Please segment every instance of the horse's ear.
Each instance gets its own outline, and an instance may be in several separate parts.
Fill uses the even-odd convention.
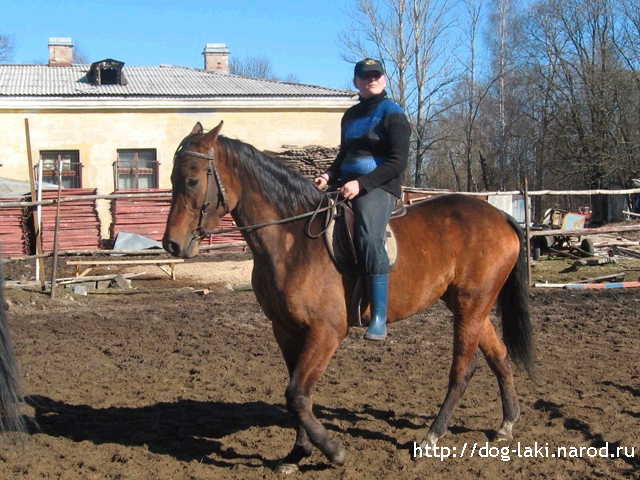
[[[207,139],[211,141],[215,140],[219,134],[220,131],[223,125],[223,121],[219,121],[221,122],[213,129],[206,134]]]
[[[203,133],[203,127],[201,123],[199,122],[197,122],[194,126],[191,132],[191,135],[199,135]]]

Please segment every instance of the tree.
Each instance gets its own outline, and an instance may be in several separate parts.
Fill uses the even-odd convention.
[[[620,12],[625,0],[596,0],[576,1],[543,0],[535,4],[529,18],[531,65],[538,65],[540,81],[551,87],[550,98],[555,112],[552,137],[554,162],[548,166],[556,172],[555,179],[587,187],[626,183],[629,174],[638,170],[638,83],[632,80],[637,77],[621,52],[627,52],[627,59],[632,59],[634,46],[625,39],[625,21]]]
[[[245,59],[237,58],[232,57],[229,62],[229,67],[230,73],[247,77],[278,81],[282,79],[273,72],[271,61],[265,57],[249,57]],[[293,74],[288,74],[284,79],[285,82],[294,83],[298,82],[298,78]]]
[[[11,37],[7,35],[0,35],[0,62],[4,62],[8,61],[12,58],[13,54],[13,42]]]
[[[245,59],[237,58],[232,57],[229,62],[229,67],[230,73],[253,78],[257,78],[273,80],[276,79],[272,68],[271,61],[265,57],[249,57]]]
[[[412,126],[412,140],[411,149],[413,157],[408,168],[413,173],[412,184],[419,185],[423,184],[423,169],[429,151],[441,138],[436,127],[437,119],[451,106],[442,102],[454,79],[449,46],[445,44],[445,34],[451,26],[447,16],[449,9],[448,0],[356,0],[351,17],[353,25],[339,37],[344,49],[343,59],[353,63],[365,57],[372,57],[383,61],[389,81],[388,88],[391,96],[404,110]]]

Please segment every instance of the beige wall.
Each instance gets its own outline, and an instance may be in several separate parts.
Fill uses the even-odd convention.
[[[160,188],[169,188],[173,154],[181,139],[189,133],[196,122],[200,121],[207,130],[224,120],[223,134],[252,144],[262,150],[280,151],[283,145],[312,145],[337,146],[339,142],[339,124],[344,109],[319,109],[315,111],[263,109],[246,111],[201,111],[191,110],[179,111],[153,110],[135,111],[46,111],[35,113],[31,111],[0,111],[0,143],[4,147],[0,151],[0,176],[14,179],[29,180],[24,118],[29,119],[34,164],[38,162],[40,150],[78,150],[83,168],[82,188],[97,188],[100,195],[110,193],[114,190],[113,167],[117,149],[132,148],[155,148],[160,166]],[[108,201],[98,201],[102,237],[106,239],[111,220]]]

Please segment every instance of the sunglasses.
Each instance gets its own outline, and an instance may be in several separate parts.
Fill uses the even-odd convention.
[[[359,79],[363,80],[376,79],[380,78],[383,74],[384,73],[373,71],[369,72],[366,72],[356,75]]]

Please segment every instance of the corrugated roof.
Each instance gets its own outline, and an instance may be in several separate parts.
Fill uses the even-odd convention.
[[[77,64],[70,66],[23,65],[0,65],[0,97],[32,96],[111,97],[135,96],[140,97],[260,97],[331,97],[348,98],[353,96],[354,92],[308,85],[249,78],[240,76],[174,66],[124,66],[123,71],[127,85],[105,85],[95,86],[88,82],[87,77],[90,65]]]

